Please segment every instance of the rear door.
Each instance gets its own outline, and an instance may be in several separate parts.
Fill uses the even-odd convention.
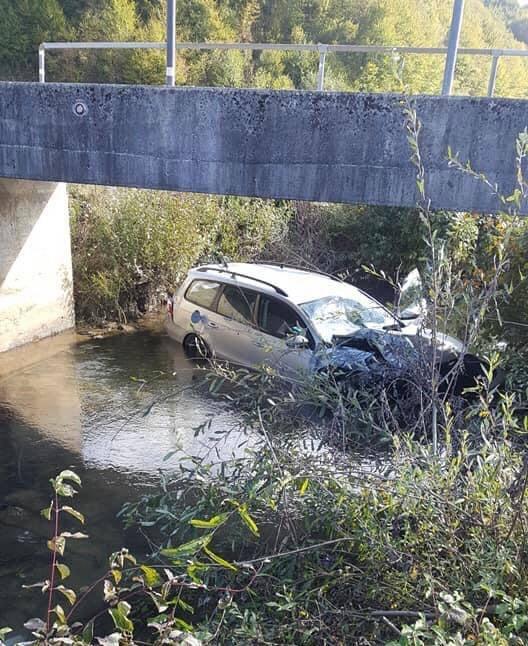
[[[210,338],[210,346],[217,356],[239,365],[247,367],[255,367],[253,342],[256,328],[255,321],[255,308],[257,300],[257,293],[253,291],[235,285],[225,284],[218,300],[215,313],[208,313],[206,325],[208,337]]]
[[[258,331],[255,335],[254,342],[259,358],[258,364],[269,365],[277,369],[279,373],[292,377],[300,375],[308,370],[313,356],[313,340],[301,315],[292,307],[286,303],[271,296],[260,295],[257,319]],[[287,339],[297,335],[304,335],[309,339],[311,348],[292,348],[287,346]]]
[[[173,315],[174,324],[182,341],[188,333],[194,332],[199,336],[203,338],[211,350],[213,350],[209,336],[209,328],[207,324],[210,317],[214,311],[216,306],[216,302],[222,286],[220,282],[206,279],[195,279],[189,286],[180,302],[175,305]],[[194,312],[198,314],[197,320],[193,322],[193,316]]]

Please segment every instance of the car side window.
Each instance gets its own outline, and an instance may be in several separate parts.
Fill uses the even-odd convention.
[[[185,298],[186,300],[192,303],[210,310],[214,310],[214,304],[221,285],[217,282],[202,280],[195,280],[186,291]]]
[[[261,296],[259,312],[259,326],[261,330],[273,336],[280,338],[284,338],[296,333],[305,333],[306,327],[299,315],[290,307],[281,301]]]
[[[253,325],[253,312],[257,296],[256,293],[236,286],[226,285],[218,302],[217,311],[220,314],[241,323]]]

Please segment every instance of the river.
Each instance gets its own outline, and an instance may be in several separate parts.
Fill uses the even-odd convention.
[[[38,342],[0,356],[0,627],[7,625],[18,631],[26,619],[44,614],[44,598],[38,589],[25,589],[21,586],[47,579],[50,553],[45,546],[50,527],[38,512],[49,503],[49,478],[66,468],[73,468],[82,478],[83,486],[73,505],[85,515],[89,540],[69,542],[64,561],[70,565],[73,574],[68,582],[73,588],[90,584],[98,572],[104,572],[108,555],[123,546],[142,549],[134,535],[126,533],[116,515],[124,502],[133,500],[156,485],[159,469],[174,470],[186,454],[203,455],[213,448],[222,459],[236,450],[236,437],[230,436],[230,445],[216,445],[212,432],[237,424],[232,412],[207,396],[206,391],[198,386],[203,376],[184,356],[179,346],[160,332],[148,331],[83,341],[73,333]],[[210,435],[195,437],[194,428],[213,417]],[[92,612],[89,601],[84,612]]]

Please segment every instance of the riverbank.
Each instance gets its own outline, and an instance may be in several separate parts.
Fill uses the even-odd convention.
[[[81,322],[75,328],[76,335],[80,337],[88,337],[94,339],[99,339],[124,334],[134,334],[140,332],[147,332],[157,334],[162,334],[164,330],[164,321],[165,313],[164,309],[160,308],[142,315],[137,320],[127,323],[121,323],[117,321],[110,321],[97,325]]]

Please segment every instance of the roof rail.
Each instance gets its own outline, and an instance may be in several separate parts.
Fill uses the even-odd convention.
[[[261,262],[254,262],[248,264],[277,266],[283,268],[288,268],[306,272],[313,273],[324,276],[339,283],[352,286],[353,287],[360,292],[370,298],[373,298],[369,294],[362,289],[356,285],[349,283],[344,279],[334,275],[315,269],[273,261],[263,261]]]
[[[279,294],[285,297],[289,296],[286,292],[277,286],[267,281],[262,280],[258,278],[244,274],[231,270],[227,268],[221,268],[213,266],[204,266],[196,269],[196,271],[205,272],[210,271],[214,271],[231,275],[233,277],[239,277],[258,282],[272,288]]]
[[[274,261],[262,261],[260,262],[254,262],[248,264],[278,266],[276,267],[292,269],[316,274],[321,275],[338,282],[347,282],[336,276],[320,270],[314,269],[307,267]]]

